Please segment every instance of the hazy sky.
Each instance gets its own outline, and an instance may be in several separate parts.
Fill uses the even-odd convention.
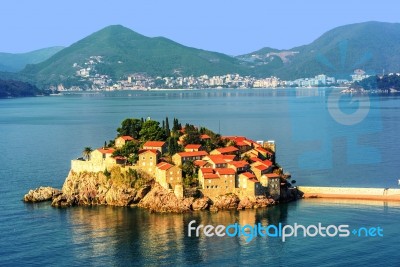
[[[185,0],[125,0],[104,1],[82,0],[4,0],[0,5],[0,52],[24,52],[56,45],[67,46],[104,27],[113,24],[120,24],[149,37],[163,36],[185,45],[235,55],[251,52],[266,46],[283,49],[310,43],[326,31],[338,26],[352,23],[369,21],[400,22],[399,8],[400,2],[395,0],[364,1],[358,0],[339,0],[333,1],[315,0],[293,1],[243,0],[203,0],[199,1]]]

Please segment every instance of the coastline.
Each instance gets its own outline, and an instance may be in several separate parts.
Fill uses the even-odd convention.
[[[400,189],[386,188],[366,188],[344,187],[321,187],[301,186],[296,187],[304,193],[303,198],[323,198],[338,199],[361,200],[371,200],[392,201],[396,201],[400,202]]]

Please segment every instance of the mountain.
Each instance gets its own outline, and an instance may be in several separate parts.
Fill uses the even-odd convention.
[[[128,74],[142,72],[152,76],[191,75],[201,75],[205,74],[216,75],[230,73],[245,73],[247,68],[241,65],[241,60],[219,53],[187,47],[165,38],[161,37],[150,38],[137,33],[120,25],[113,25],[100,30],[60,51],[42,63],[27,66],[21,73],[31,77],[40,83],[52,83],[56,82],[73,83],[78,81],[77,72],[88,68],[90,73],[106,74],[114,79],[119,79]],[[80,76],[85,76],[84,70]]]
[[[18,74],[23,81],[33,82],[40,87],[62,83],[67,87],[74,85],[88,85],[89,78],[98,75],[106,75],[114,80],[125,79],[127,75],[140,72],[154,77],[158,76],[223,75],[229,73],[236,73],[258,77],[267,77],[273,75],[285,80],[291,80],[303,77],[312,77],[321,73],[338,78],[349,79],[354,70],[359,68],[365,70],[369,74],[396,72],[400,70],[400,23],[366,22],[337,27],[327,32],[311,43],[287,50],[281,50],[267,47],[249,54],[233,57],[224,54],[188,47],[162,37],[147,37],[119,25],[110,26],[98,31],[60,51],[41,63],[28,65]],[[5,75],[0,72],[0,78]]]
[[[14,53],[0,53],[0,71],[13,72],[17,72],[22,70],[28,64],[34,64],[39,63],[49,58],[64,48],[64,47],[57,46],[55,47],[51,47],[24,53],[12,54]]]
[[[344,78],[348,79],[350,74],[356,69],[360,68],[371,74],[382,73],[383,69],[387,72],[398,72],[400,69],[400,23],[366,22],[337,27],[327,32],[310,44],[298,47],[288,50],[280,50],[268,48],[262,49],[246,55],[236,57],[247,62],[252,59],[256,59],[254,62],[254,73],[260,74],[275,75],[283,79],[293,79],[303,77],[311,77],[322,73],[340,78]],[[272,61],[276,60],[278,56],[282,64],[276,68],[269,68],[265,71],[266,66]]]

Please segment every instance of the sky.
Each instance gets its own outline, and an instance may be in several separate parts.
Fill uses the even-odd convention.
[[[338,26],[368,21],[399,22],[400,1],[392,0],[369,1],[351,0],[306,0],[302,1],[294,0],[242,0],[200,0],[118,0],[108,1],[96,0],[5,0],[0,5],[0,52],[20,53],[53,46],[67,46],[107,26],[119,24],[150,37],[163,36],[187,46],[234,55],[249,53],[265,47],[287,49],[310,43],[327,31]]]

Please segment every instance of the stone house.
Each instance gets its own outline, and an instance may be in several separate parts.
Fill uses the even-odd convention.
[[[182,172],[180,168],[174,165],[170,164],[166,162],[162,162],[158,164],[157,163],[155,174],[155,180],[166,189],[174,189],[176,185],[181,184],[182,184]]]
[[[173,161],[175,165],[180,166],[185,162],[188,161],[192,161],[201,160],[203,157],[208,155],[209,154],[205,151],[196,151],[192,152],[183,152],[177,153],[172,156],[172,161]]]
[[[115,150],[116,149],[110,148],[99,148],[91,152],[90,160],[93,162],[100,164],[101,164],[105,162],[111,163],[116,161],[114,160],[116,159],[112,158],[112,155]]]
[[[257,179],[255,175],[249,172],[247,172],[239,174],[238,179],[239,183],[238,185],[239,189],[238,191],[239,195],[248,197],[254,199],[256,196],[263,195],[265,191],[264,187],[261,184]]]
[[[203,150],[202,146],[199,144],[189,144],[185,146],[184,151],[187,152],[193,152]]]
[[[135,139],[130,136],[121,136],[115,139],[115,147],[118,148],[122,148],[126,143],[134,140]]]
[[[143,145],[143,149],[148,150],[158,150],[161,154],[161,155],[167,152],[167,143],[163,141],[148,141]]]
[[[250,164],[247,162],[242,160],[240,161],[234,161],[228,162],[227,167],[230,168],[234,169],[238,174],[243,173],[241,172],[246,172],[250,170]]]
[[[261,184],[265,187],[266,187],[266,191],[267,195],[272,196],[275,200],[279,198],[280,196],[280,182],[281,178],[280,175],[273,173],[263,174],[260,180]]]
[[[145,150],[140,150],[138,154],[139,158],[137,162],[137,166],[144,172],[153,177],[155,177],[156,170],[156,166],[160,157],[160,151],[153,149],[149,149]]]

